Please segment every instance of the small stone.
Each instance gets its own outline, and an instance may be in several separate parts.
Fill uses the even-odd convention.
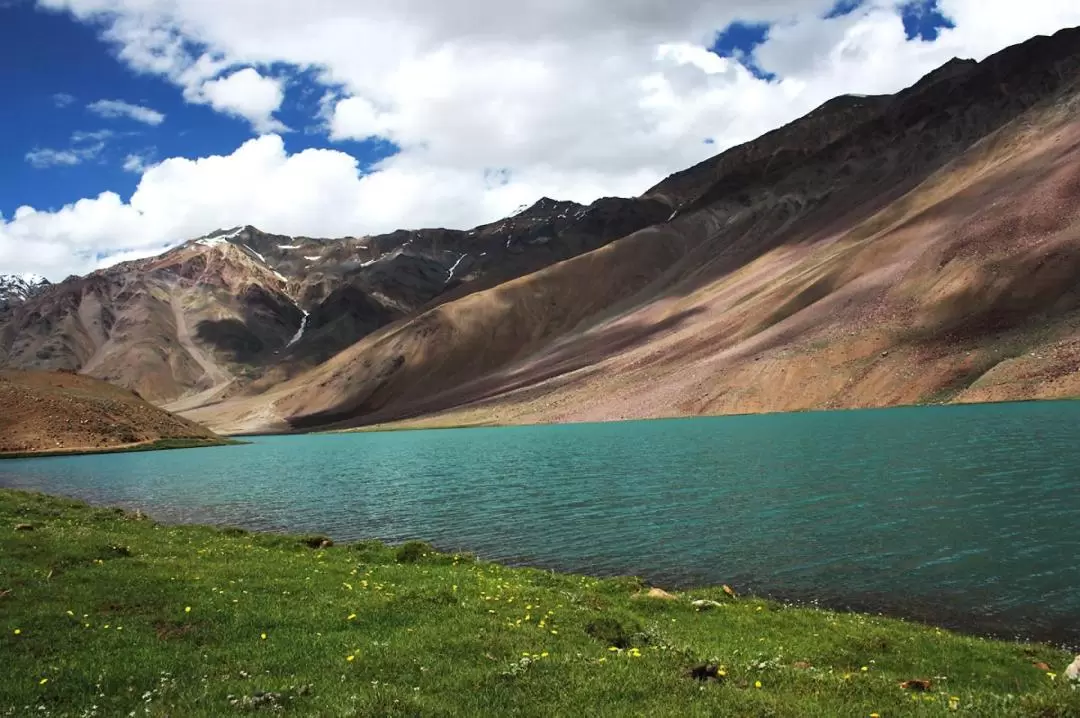
[[[1036,662],[1032,664],[1035,668],[1043,672],[1046,672],[1051,670],[1050,666],[1044,662]]]
[[[1077,655],[1073,662],[1065,669],[1064,674],[1069,681],[1076,682],[1080,682],[1080,655]]]
[[[20,523],[15,526],[15,531],[30,531],[34,530],[34,526],[32,524],[24,523]]]
[[[722,606],[722,604],[716,601],[702,599],[698,600],[692,601],[691,605],[700,611],[705,611]]]
[[[932,682],[928,679],[914,679],[912,680],[905,681],[900,684],[901,689],[917,692],[929,692],[932,688]]]
[[[793,664],[794,668],[801,670],[810,670],[813,666],[809,662],[803,661],[798,661]]]
[[[649,591],[644,595],[648,598],[670,601],[678,600],[676,596],[659,588],[654,587],[649,589]]]

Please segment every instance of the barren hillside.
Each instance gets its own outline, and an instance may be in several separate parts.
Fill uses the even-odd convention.
[[[113,448],[146,445],[165,440],[194,445],[213,445],[223,443],[221,439],[200,425],[170,414],[149,404],[131,392],[93,378],[64,372],[0,371],[0,453],[45,452],[53,453],[107,450]]]
[[[668,179],[646,194],[678,207],[677,216],[594,251],[386,327],[313,370],[253,400],[239,400],[193,416],[231,429],[249,428],[249,418],[280,427],[352,426],[438,414],[438,423],[569,421],[890,405],[907,403],[1064,397],[1080,394],[1080,289],[1080,124],[1077,120],[1080,32],[1068,31],[1007,50],[979,64],[955,61],[895,97],[839,98],[796,123]]]

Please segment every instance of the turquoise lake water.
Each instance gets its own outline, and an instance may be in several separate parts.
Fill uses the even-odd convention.
[[[251,528],[328,534],[340,542],[370,536],[395,541],[421,537],[444,549],[471,550],[488,559],[602,575],[636,573],[668,588],[725,582],[745,591],[838,607],[889,612],[981,632],[1080,644],[1080,401],[794,414],[603,424],[259,438],[249,445],[211,449],[0,461],[0,486],[40,490],[112,505],[142,508],[161,520],[236,525]]]

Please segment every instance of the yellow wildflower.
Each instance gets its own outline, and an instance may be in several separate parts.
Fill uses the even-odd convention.
[[[186,614],[191,612],[191,608],[190,606],[186,606],[184,610]]]
[[[1057,676],[1057,674],[1053,672],[1046,672],[1047,677],[1051,680],[1055,680]]]
[[[347,620],[353,620],[356,618],[356,614],[354,612],[347,617]]]
[[[14,635],[20,635],[22,631],[20,630],[22,629],[14,629]]]
[[[868,672],[868,666],[863,666],[859,669],[863,672]]]
[[[875,712],[870,714],[869,718],[880,718],[880,714],[879,714]]]
[[[355,659],[355,655],[348,655],[346,658],[347,662],[353,662]]]
[[[558,635],[558,631],[556,630],[552,630],[549,632],[553,635]]]
[[[760,689],[762,688],[762,684],[761,681],[755,681],[755,685],[754,683],[755,688]]]
[[[266,640],[267,638],[267,634],[262,632],[260,636],[261,640]]]
[[[545,651],[541,653],[541,657],[544,658],[548,657],[549,655],[549,653]]]
[[[48,682],[48,678],[43,678],[39,681],[39,685],[44,685]]]

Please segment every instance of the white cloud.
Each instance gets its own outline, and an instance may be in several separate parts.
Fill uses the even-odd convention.
[[[75,102],[76,98],[68,93],[56,93],[52,95],[53,104],[58,108],[64,108],[69,106]]]
[[[147,151],[142,153],[131,153],[126,156],[122,165],[124,171],[138,174],[142,174],[152,166],[152,151]]]
[[[160,0],[38,0],[39,4],[103,24],[121,59],[137,71],[161,75],[181,88],[186,99],[243,117],[265,132],[281,105],[282,76],[312,69],[326,92],[320,111],[327,133],[338,140],[377,137],[394,142],[402,151],[361,177],[354,159],[341,152],[285,153],[280,138],[270,134],[223,157],[167,160],[146,170],[137,192],[126,202],[108,193],[54,212],[18,215],[0,227],[0,267],[14,259],[13,238],[25,237],[78,251],[125,251],[195,235],[220,227],[252,222],[273,231],[318,234],[362,233],[418,225],[466,226],[497,217],[543,194],[585,202],[601,194],[634,194],[670,173],[793,119],[837,94],[895,92],[954,56],[980,58],[1007,45],[1080,22],[1080,4],[1048,0],[940,0],[940,9],[956,23],[931,42],[906,40],[897,0],[868,0],[847,16],[823,20],[834,0],[587,0],[464,0],[450,4],[444,0],[308,0],[264,0],[253,13],[251,3]],[[719,58],[706,51],[716,32],[737,19],[774,25],[753,59],[778,79],[764,82],[735,60]],[[34,268],[51,274],[89,265],[58,250],[55,260],[34,257]]]
[[[102,129],[93,131],[76,131],[71,134],[71,141],[74,143],[79,143],[91,141],[98,142],[106,141],[114,137],[116,133],[108,129]]]
[[[110,100],[102,99],[89,104],[87,108],[92,112],[106,118],[126,117],[139,122],[155,126],[161,124],[165,118],[164,114],[151,108],[118,100]]]
[[[273,118],[273,113],[279,109],[284,98],[283,84],[281,80],[260,75],[258,71],[249,67],[237,71],[224,77],[204,82],[198,90],[198,95],[215,109],[223,112],[241,117],[249,121],[258,133],[278,132],[285,130],[284,125]]]
[[[42,169],[57,166],[73,166],[97,157],[105,147],[104,142],[98,142],[92,145],[74,146],[66,149],[36,148],[26,153],[25,160],[33,166]]]

